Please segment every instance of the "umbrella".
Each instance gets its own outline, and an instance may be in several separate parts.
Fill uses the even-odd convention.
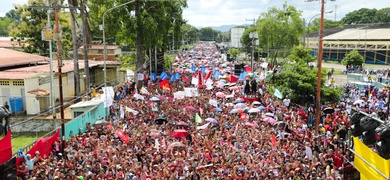
[[[254,127],[258,127],[258,125],[253,122],[249,122],[244,124],[246,125],[244,126]]]
[[[269,112],[265,114],[265,116],[272,117],[274,117],[274,114],[273,113],[269,113]]]
[[[217,124],[218,124],[218,121],[216,119],[212,118],[206,118],[205,121],[211,122]]]
[[[171,144],[170,143],[170,147],[185,147],[185,145],[183,143],[179,142],[175,142]]]
[[[256,105],[260,105],[262,104],[258,101],[255,101],[251,104]]]
[[[234,109],[230,111],[230,114],[234,114],[238,113],[238,109]]]
[[[156,97],[153,97],[148,100],[152,101],[160,101],[160,98]]]
[[[229,87],[229,90],[240,90],[240,87],[238,86],[232,86],[234,87]]]
[[[244,99],[240,98],[237,99],[233,102],[237,103],[241,103],[244,102]]]
[[[226,95],[225,94],[221,92],[217,92],[216,95],[216,96],[220,98],[224,98]]]
[[[185,130],[178,129],[173,131],[168,135],[171,137],[178,138],[187,136],[189,133]]]
[[[110,124],[108,121],[103,120],[99,120],[95,122],[94,126],[104,126]]]
[[[266,118],[266,122],[273,124],[275,124],[277,122],[274,118],[268,117],[270,118]]]
[[[190,126],[188,124],[182,121],[181,121],[175,125],[182,126]]]
[[[260,109],[258,110],[263,110],[267,108],[264,106],[260,106],[256,108]]]
[[[159,118],[160,119],[156,119],[155,122],[155,123],[159,125],[166,124],[168,121],[165,119]]]
[[[138,100],[145,100],[145,99],[142,95],[138,94],[135,94],[134,97]]]
[[[380,108],[378,107],[385,104],[385,102],[384,101],[380,101],[375,104],[375,108]]]
[[[185,106],[185,110],[186,109],[194,111],[196,110],[196,108],[192,106]]]
[[[237,109],[239,108],[244,109],[248,106],[247,105],[243,103],[239,103],[235,105],[234,108]]]
[[[260,112],[260,110],[256,108],[252,108],[247,112],[250,113],[256,113]]]
[[[222,112],[222,109],[220,108],[215,108],[215,111],[218,112]]]
[[[359,99],[361,100],[357,100],[352,104],[355,105],[359,104],[365,101],[363,100]]]
[[[327,107],[329,108],[325,108],[323,111],[324,113],[329,114],[334,113],[335,110],[333,108]]]

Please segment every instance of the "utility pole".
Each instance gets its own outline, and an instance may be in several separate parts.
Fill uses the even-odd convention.
[[[74,14],[75,14],[75,10],[74,9],[70,9],[71,17],[71,24],[72,28],[71,31],[72,35],[73,51],[74,72],[74,88],[76,100],[77,102],[79,95],[80,97],[80,76],[79,72],[78,55],[78,48],[77,44],[76,25],[76,20]],[[72,7],[77,6],[74,0],[68,0],[68,4],[74,6]]]
[[[47,9],[54,9],[55,11],[55,30],[57,45],[57,55],[58,61],[57,59],[58,67],[58,71],[59,91],[59,100],[61,124],[62,142],[62,152],[65,158],[65,151],[64,151],[66,147],[65,138],[65,124],[64,113],[63,98],[62,69],[61,45],[60,41],[61,35],[60,37],[59,20],[58,13],[59,9],[79,9],[76,7],[70,7],[58,6],[58,0],[55,0],[54,5],[55,6],[29,6],[28,9],[36,9],[40,10]]]
[[[252,40],[251,53],[251,68],[253,69],[254,52],[254,48],[255,42],[254,43],[255,38],[258,38],[258,34],[255,32],[251,32],[249,35]],[[255,27],[255,25],[256,19],[254,18],[252,19],[246,19],[246,21],[253,21],[253,27]]]
[[[90,79],[89,70],[88,51],[88,47],[87,34],[88,36],[87,29],[87,23],[85,9],[86,7],[82,0],[81,3],[81,11],[80,11],[82,19],[83,27],[82,25],[83,31],[83,40],[84,58],[84,67],[85,85],[85,94],[87,98],[88,99],[89,99],[90,87]]]

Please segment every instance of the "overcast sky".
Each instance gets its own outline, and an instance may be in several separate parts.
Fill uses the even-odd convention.
[[[256,18],[263,12],[265,12],[271,7],[275,6],[281,8],[286,0],[187,0],[188,4],[188,8],[184,10],[184,17],[188,22],[188,23],[197,27],[228,25],[233,25],[250,24],[251,22],[245,20]],[[386,7],[390,7],[390,0],[339,0],[333,1],[327,0],[325,11],[334,10],[337,5],[336,16],[337,19],[341,19],[347,13],[364,7],[367,8],[373,8],[380,9]],[[320,13],[320,1],[309,2],[305,2],[305,0],[287,0],[288,4],[297,7],[297,9],[302,11],[302,16],[308,20],[315,15]],[[0,0],[1,3],[0,8],[0,16],[4,16],[6,12],[7,12],[13,8],[15,4],[22,4],[27,2],[27,0]],[[335,12],[331,14],[326,14],[325,18],[334,19]]]

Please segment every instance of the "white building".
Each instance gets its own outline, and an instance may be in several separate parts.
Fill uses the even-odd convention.
[[[245,28],[232,28],[231,31],[231,47],[239,48],[242,47],[240,40],[245,30]]]

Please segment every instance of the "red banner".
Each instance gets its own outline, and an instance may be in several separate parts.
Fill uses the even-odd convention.
[[[275,149],[277,145],[277,144],[275,135],[273,133],[271,139],[272,145]]]
[[[204,85],[204,78],[202,73],[199,69],[198,74],[198,88],[202,89]]]
[[[59,134],[60,136],[59,128],[51,137],[47,138],[40,138],[34,145],[26,154],[30,154],[32,159],[33,158],[35,157],[35,152],[39,152],[42,158],[44,158],[46,154],[47,158],[52,151],[52,145],[53,145],[55,141],[59,140]],[[24,161],[24,158],[17,158],[16,165],[17,163],[17,167],[20,163],[20,162]]]
[[[10,159],[11,159],[12,155],[12,150],[11,135],[11,131],[7,131],[9,132],[0,140],[0,165],[6,162]]]
[[[129,139],[129,137],[123,133],[124,132],[120,129],[118,129],[116,133],[116,134],[126,145],[128,143]]]

